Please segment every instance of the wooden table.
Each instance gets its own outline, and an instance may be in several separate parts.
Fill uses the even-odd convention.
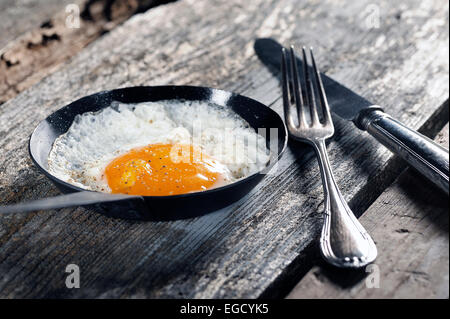
[[[310,148],[300,144],[290,145],[275,174],[269,176],[243,200],[227,208],[199,218],[169,222],[142,222],[112,219],[83,208],[71,208],[0,217],[0,298],[40,297],[151,298],[254,298],[258,297],[321,298],[449,298],[448,198],[367,134],[357,130],[352,124],[335,118],[336,133],[328,147],[336,178],[347,201],[377,242],[380,256],[371,268],[359,271],[342,271],[325,265],[318,256],[317,241],[322,222],[323,194],[317,163]],[[2,3],[0,31],[0,125],[0,202],[4,204],[55,195],[59,192],[32,164],[27,151],[28,138],[37,123],[62,106],[80,97],[102,90],[135,85],[187,84],[217,87],[247,95],[281,112],[281,92],[278,80],[255,56],[253,45],[257,37],[272,37],[282,44],[313,45],[322,71],[372,101],[385,107],[388,113],[448,147],[449,45],[448,2],[441,0],[399,2],[362,0],[357,2],[270,0],[237,1],[182,0],[154,7],[159,1],[148,1],[143,13],[134,15],[135,7],[123,7],[109,20],[96,8],[93,20],[81,19],[81,29],[68,29],[65,25],[65,2],[27,0],[38,8],[8,11]],[[67,264],[77,264],[80,270],[81,288],[66,289]],[[7,19],[21,20],[20,29],[12,28]],[[85,1],[78,1],[82,11]]]

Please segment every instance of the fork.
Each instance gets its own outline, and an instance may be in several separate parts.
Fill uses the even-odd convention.
[[[326,261],[336,266],[346,268],[357,268],[362,267],[374,261],[377,255],[377,249],[371,237],[355,217],[339,190],[332,172],[326,149],[325,140],[334,135],[334,128],[323,84],[313,54],[312,48],[310,48],[310,54],[312,66],[313,80],[308,65],[308,61],[305,47],[302,48],[303,66],[303,83],[300,81],[296,56],[292,45],[289,58],[286,48],[283,48],[281,61],[283,101],[285,121],[290,135],[296,139],[309,144],[313,147],[317,155],[321,173],[325,198],[324,205],[324,221],[320,239],[320,246],[321,254]],[[291,112],[291,103],[295,104],[297,117],[295,122]]]

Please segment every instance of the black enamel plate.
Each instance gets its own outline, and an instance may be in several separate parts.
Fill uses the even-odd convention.
[[[66,106],[52,114],[44,120],[37,126],[30,139],[29,148],[31,156],[35,164],[63,193],[79,192],[84,190],[61,180],[52,175],[48,170],[48,157],[55,139],[68,130],[76,116],[83,113],[97,111],[109,106],[115,101],[126,103],[135,103],[165,100],[185,100],[210,102],[225,108],[230,108],[247,121],[253,129],[266,128],[266,146],[271,150],[271,161],[265,170],[252,175],[225,186],[200,192],[169,196],[142,196],[105,203],[99,203],[95,205],[102,213],[116,217],[136,219],[168,220],[198,216],[224,207],[242,198],[261,181],[272,166],[281,156],[286,146],[287,140],[287,131],[283,121],[277,113],[266,106],[250,98],[222,90],[203,87],[183,86],[160,86],[150,87],[140,86],[101,92],[80,99]],[[269,134],[270,130],[277,134]]]

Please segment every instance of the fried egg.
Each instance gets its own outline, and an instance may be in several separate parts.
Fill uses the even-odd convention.
[[[134,104],[115,103],[97,112],[89,112],[77,116],[68,131],[56,139],[49,155],[48,164],[50,173],[66,182],[85,189],[104,192],[152,196],[173,195],[201,191],[225,185],[260,171],[268,164],[270,151],[266,148],[265,138],[254,131],[245,120],[231,110],[211,103],[196,101],[169,100]]]

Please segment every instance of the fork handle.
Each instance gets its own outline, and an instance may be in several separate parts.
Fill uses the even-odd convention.
[[[130,202],[135,201],[143,202],[143,197],[141,196],[118,194],[114,194],[86,191],[81,191],[68,194],[59,195],[54,197],[44,198],[22,203],[7,205],[0,205],[0,214],[5,214],[22,213],[42,210],[81,206],[112,202],[126,201]]]
[[[332,264],[339,267],[345,267],[358,268],[374,261],[377,255],[377,250],[373,240],[356,218],[343,197],[339,190],[333,174],[331,168],[326,149],[325,139],[318,139],[312,143],[317,154],[323,183],[325,199],[324,204],[324,221],[320,241],[321,252],[323,257]]]
[[[393,152],[397,154],[441,189],[448,195],[449,193],[449,151],[423,135],[407,127],[400,122],[386,114],[379,108],[369,108],[356,119],[355,124],[360,128],[365,130]]]

